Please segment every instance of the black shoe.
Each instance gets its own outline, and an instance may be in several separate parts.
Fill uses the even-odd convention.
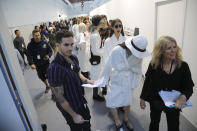
[[[119,107],[118,110],[119,111],[124,112],[124,108],[123,107]]]
[[[46,124],[42,124],[41,126],[43,131],[46,131],[47,129],[47,125]]]
[[[123,124],[119,125],[116,125],[116,131],[123,131]]]
[[[107,89],[103,89],[102,91],[102,95],[106,95],[107,93]]]
[[[93,96],[93,99],[101,102],[106,100],[105,99],[105,98],[101,96],[97,95],[98,96]]]
[[[123,121],[123,123],[126,127],[128,131],[134,131],[134,129],[132,124],[129,120],[127,121]]]

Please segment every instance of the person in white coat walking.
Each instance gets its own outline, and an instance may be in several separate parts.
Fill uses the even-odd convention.
[[[132,124],[129,120],[128,117],[133,93],[133,89],[136,88],[141,78],[142,74],[142,59],[150,54],[148,52],[146,49],[147,43],[147,39],[143,36],[139,35],[132,38],[128,38],[124,43],[120,44],[113,49],[110,56],[105,65],[104,71],[103,71],[102,75],[104,78],[103,84],[106,85],[109,81],[109,86],[107,91],[106,100],[106,106],[111,109],[110,110],[115,121],[115,123],[117,131],[118,131],[122,128],[123,124],[124,123],[127,128],[129,131],[133,131],[134,129]],[[119,119],[117,108],[122,107],[123,107],[124,111],[123,123]]]
[[[103,49],[101,43],[101,38],[99,32],[98,32],[100,28],[102,28],[104,25],[104,21],[100,15],[96,15],[92,17],[91,33],[90,38],[90,45],[91,57],[90,61],[91,63],[91,67],[90,76],[91,80],[96,80],[100,78],[100,74],[102,70],[103,66]],[[100,101],[104,101],[104,97],[99,95],[98,92],[98,88],[94,88],[93,91],[93,99],[96,100]]]
[[[79,61],[79,65],[81,69],[81,73],[87,78],[89,78],[89,76],[90,66],[91,66],[89,61],[90,57],[90,36],[88,32],[87,33],[87,28],[85,24],[84,23],[80,23],[79,26],[79,33],[76,38],[76,47],[78,48],[78,52],[77,56]]]

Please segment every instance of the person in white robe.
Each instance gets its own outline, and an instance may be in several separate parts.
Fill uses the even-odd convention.
[[[124,41],[125,43],[126,37],[124,35],[123,27],[122,23],[120,19],[114,19],[112,22],[111,26],[112,30],[111,28],[110,38],[109,36],[105,41],[104,46],[104,57],[103,55],[104,62],[104,66],[106,62],[110,55],[113,48],[119,44],[123,43]],[[107,94],[107,90],[106,89],[108,88],[103,88],[103,92],[102,90],[103,95],[106,95]]]
[[[124,35],[123,27],[122,23],[120,19],[115,19],[112,21],[111,28],[112,26],[112,30],[110,34],[110,37],[105,40],[104,47],[104,60],[105,64],[110,55],[113,48],[119,44],[123,43],[124,41],[125,43],[126,37]]]
[[[101,45],[101,38],[99,32],[98,32],[100,28],[102,28],[104,25],[104,21],[100,15],[96,15],[92,17],[91,33],[90,38],[90,51],[91,51],[93,55],[98,56],[102,57],[101,58],[99,63],[93,64],[91,66],[90,76],[91,80],[96,80],[100,78],[101,73],[103,66],[103,49]],[[104,97],[99,95],[98,92],[98,88],[94,88],[93,91],[93,99],[96,100],[100,101],[104,101]]]
[[[77,37],[79,33],[79,26],[77,20],[77,18],[74,18],[73,21],[72,31],[74,38],[73,52],[73,54],[77,56],[78,54],[77,41]]]
[[[147,43],[147,39],[143,36],[139,35],[132,38],[129,38],[123,43],[118,46],[114,47],[108,60],[102,73],[102,77],[104,77],[103,84],[105,85],[108,83],[109,86],[107,91],[106,100],[106,106],[111,109],[110,110],[115,121],[115,124],[118,131],[125,123],[125,125],[128,130],[133,130],[133,126],[131,122],[129,121],[128,117],[130,109],[130,105],[132,101],[133,89],[136,88],[141,78],[142,74],[142,59],[150,54],[148,52],[146,49]],[[119,117],[118,114],[117,108],[118,108],[123,106],[124,112],[123,122],[121,122]]]
[[[85,24],[84,23],[80,23],[79,26],[79,33],[76,38],[77,39],[76,42],[76,47],[78,48],[78,52],[77,56],[79,61],[79,65],[81,70],[81,72],[86,78],[90,78],[89,77],[90,66],[91,66],[89,61],[90,57],[90,36],[88,32],[87,33],[87,28]]]

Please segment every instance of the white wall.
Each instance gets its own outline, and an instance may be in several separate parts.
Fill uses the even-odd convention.
[[[33,130],[37,131],[41,131],[41,128],[39,120],[30,95],[24,79],[24,77],[20,68],[20,66],[15,52],[14,49],[13,43],[9,32],[8,29],[7,23],[6,23],[2,8],[0,7],[0,34],[2,38],[5,48],[4,48],[7,52],[7,56],[9,67],[13,76],[14,81],[19,95],[23,104],[24,108],[26,112],[30,122],[32,125]],[[2,104],[1,106],[3,106]],[[8,113],[7,111],[6,113]]]
[[[66,10],[71,8],[70,7],[60,0],[0,0],[0,4],[3,10],[4,15],[8,25],[8,27],[14,27],[27,25],[34,24],[39,24],[37,23],[52,21],[59,20],[59,15],[60,13],[61,17],[66,17],[68,11]]]
[[[0,104],[1,104],[0,111],[0,130],[8,131],[15,130],[21,131],[25,131],[25,128],[17,110],[12,98],[8,89],[8,87],[4,78],[2,71],[0,69],[0,97],[1,95]],[[12,123],[12,126],[10,126],[11,124],[9,123]]]
[[[187,6],[185,23],[185,27],[183,45],[183,54],[184,60],[188,62],[189,64],[192,75],[193,80],[195,85],[194,89],[194,93],[192,97],[191,96],[191,101],[193,105],[193,107],[192,108],[188,108],[184,110],[184,116],[193,123],[196,127],[197,129],[197,88],[196,90],[197,84],[197,63],[196,59],[197,51],[196,36],[197,38],[197,14],[196,16],[197,10],[197,0],[187,0]]]

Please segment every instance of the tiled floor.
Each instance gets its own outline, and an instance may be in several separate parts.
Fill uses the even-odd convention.
[[[41,122],[42,123],[46,123],[48,128],[47,127],[47,131],[69,131],[69,128],[64,119],[59,111],[56,107],[55,103],[51,100],[51,92],[47,93],[49,94],[44,94],[45,89],[44,85],[37,77],[36,71],[31,71],[33,70],[29,69],[25,71],[25,78],[31,95],[37,111],[38,116]],[[114,124],[108,109],[106,108],[105,103],[106,102],[97,102],[92,100],[92,89],[85,89],[86,93],[86,97],[91,112],[92,120],[91,118],[92,131],[113,131]],[[148,130],[149,122],[150,122],[149,115],[149,107],[148,107],[144,110],[140,109],[139,104],[139,96],[141,89],[141,84],[139,87],[134,90],[133,103],[131,107],[131,112],[129,117],[133,124],[134,124],[135,130],[136,131],[146,131]],[[197,131],[197,129],[186,119],[181,114],[180,121],[180,131]],[[162,117],[160,125],[160,131],[167,131],[167,126],[165,116],[165,114],[162,114]],[[122,113],[119,114],[122,115]]]

